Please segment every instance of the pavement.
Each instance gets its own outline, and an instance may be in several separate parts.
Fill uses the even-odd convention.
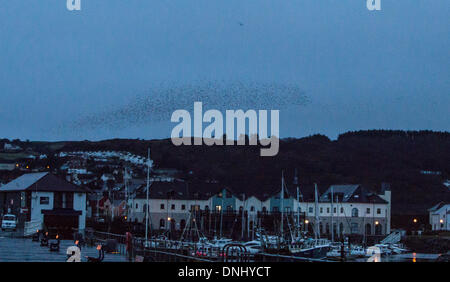
[[[74,245],[74,241],[70,240],[60,240],[60,250],[57,252],[50,252],[48,247],[40,246],[40,242],[34,242],[29,238],[12,238],[4,234],[0,234],[0,262],[65,262],[67,259],[66,252],[67,248]],[[98,258],[98,252],[95,247],[89,247],[85,246],[81,248],[81,257],[83,262],[87,262],[86,256]],[[127,260],[126,256],[121,254],[111,254],[105,253],[103,262],[126,262]]]

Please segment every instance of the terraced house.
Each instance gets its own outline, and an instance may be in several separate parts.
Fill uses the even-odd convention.
[[[372,192],[360,184],[352,185],[332,185],[319,197],[318,211],[314,211],[314,207],[310,205],[307,211],[307,217],[310,222],[314,222],[315,212],[318,212],[320,220],[319,225],[319,229],[322,234],[331,234],[332,230],[336,234],[360,234],[369,236],[374,235],[384,235],[390,233],[390,226],[391,218],[390,214],[391,208],[391,192],[388,184],[383,183],[381,189],[383,193],[377,194]]]
[[[390,233],[391,192],[388,184],[382,184],[380,195],[374,193],[362,185],[358,184],[346,185],[332,185],[323,193],[318,193],[318,203],[315,204],[314,185],[300,186],[294,183],[286,184],[285,189],[274,189],[272,193],[262,193],[248,194],[238,193],[215,182],[204,182],[190,183],[176,180],[169,182],[158,181],[151,183],[149,195],[150,213],[150,224],[153,229],[166,230],[172,229],[181,230],[185,227],[190,217],[197,217],[198,229],[218,229],[219,221],[223,221],[223,229],[232,228],[237,219],[250,230],[266,215],[271,215],[275,218],[281,218],[281,210],[285,220],[289,220],[290,227],[299,226],[304,230],[318,230],[322,236],[330,236],[332,231],[336,235],[342,235],[357,234],[366,236],[379,235],[385,235]],[[146,199],[146,186],[142,185],[137,191],[132,204],[131,221],[145,223]],[[232,221],[219,219],[217,215],[230,217]]]
[[[151,182],[149,189],[149,223],[152,229],[167,230],[171,229],[182,230],[186,225],[190,217],[198,215],[203,211],[209,211],[213,209],[221,210],[225,204],[229,210],[234,210],[236,205],[234,201],[226,196],[229,192],[224,189],[217,183],[212,182],[192,183],[175,180],[173,181],[159,181]],[[145,223],[147,206],[146,196],[146,185],[144,184],[137,188],[133,199],[131,203],[132,208],[129,217],[132,222],[136,222]],[[224,199],[223,204],[221,199]]]

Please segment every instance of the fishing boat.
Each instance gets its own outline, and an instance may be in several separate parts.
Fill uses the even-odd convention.
[[[366,247],[365,249],[363,246],[357,245],[351,245],[350,247],[345,242],[343,246],[342,243],[333,243],[330,250],[327,254],[327,257],[332,258],[341,258],[343,254],[346,259],[351,259],[356,258],[367,257]]]
[[[245,246],[246,250],[250,255],[254,255],[262,252],[263,251],[263,247],[261,243],[261,241],[253,240],[254,241],[250,241],[243,244]]]
[[[330,250],[331,246],[330,242],[326,239],[318,239],[308,238],[302,242],[298,242],[288,245],[288,248],[291,254],[298,257],[313,258],[318,259],[325,258]]]

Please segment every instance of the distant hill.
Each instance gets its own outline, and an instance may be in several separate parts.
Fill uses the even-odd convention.
[[[426,213],[426,210],[436,203],[443,200],[450,201],[450,191],[442,182],[450,178],[450,132],[372,130],[368,131],[348,132],[341,135],[334,141],[322,135],[316,135],[304,138],[289,138],[280,141],[280,153],[275,157],[259,157],[259,146],[173,146],[170,139],[160,140],[116,139],[94,142],[89,141],[48,143],[44,142],[29,142],[25,145],[39,152],[50,152],[88,150],[107,150],[128,151],[145,157],[149,145],[156,167],[175,168],[186,171],[186,176],[201,179],[215,179],[240,192],[247,192],[266,190],[270,192],[280,187],[281,170],[284,170],[287,181],[293,181],[294,169],[298,169],[300,185],[316,183],[323,188],[332,184],[355,183],[364,183],[375,190],[379,188],[381,182],[391,182],[394,214],[409,214]],[[425,174],[420,171],[440,172],[437,174]]]

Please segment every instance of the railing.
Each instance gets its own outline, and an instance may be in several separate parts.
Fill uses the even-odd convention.
[[[396,231],[394,231],[394,232],[390,234],[380,242],[383,244],[393,244],[397,243],[401,241],[401,237],[402,237],[400,232]]]
[[[30,236],[35,233],[37,232],[35,231],[42,229],[42,221],[32,221],[28,222],[25,222],[24,229],[24,236]]]
[[[234,243],[219,247],[200,242],[187,242],[155,238],[147,239],[139,237],[133,237],[132,242],[132,255],[129,254],[126,249],[127,240],[125,235],[114,234],[105,232],[93,231],[87,237],[87,243],[93,244],[104,243],[108,240],[115,240],[117,243],[117,252],[124,255],[129,255],[130,260],[138,256],[152,261],[167,261],[184,262],[188,261],[209,262],[234,261],[240,262],[253,261],[260,261],[264,262],[277,261],[325,261],[325,260],[283,255],[263,253],[254,254],[250,254],[243,245]]]

